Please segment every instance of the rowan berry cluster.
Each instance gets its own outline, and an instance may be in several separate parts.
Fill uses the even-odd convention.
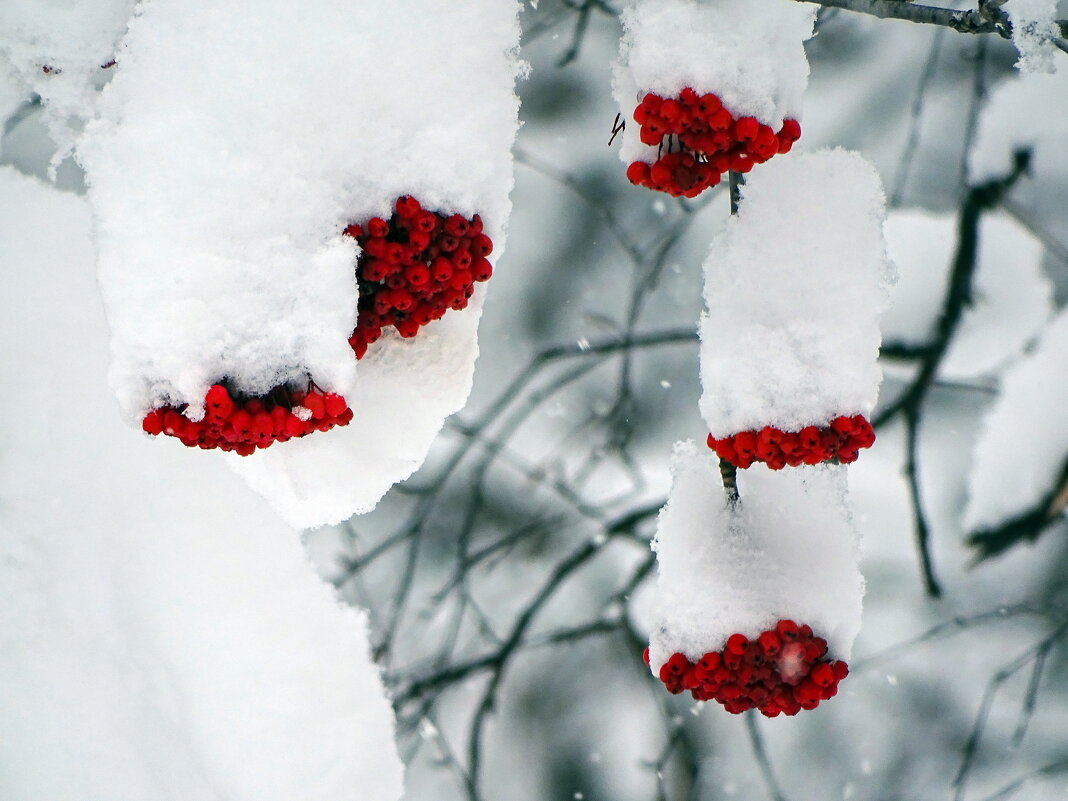
[[[209,389],[205,397],[205,414],[201,421],[190,420],[183,413],[187,407],[161,407],[148,413],[142,423],[143,430],[154,436],[161,434],[178,438],[185,446],[233,451],[243,456],[251,455],[257,448],[264,449],[276,442],[284,442],[290,439],[348,424],[353,419],[353,413],[342,396],[332,393],[324,393],[312,384],[305,393],[278,387],[265,396],[237,398],[222,384],[216,384]]]
[[[749,116],[735,118],[714,93],[699,94],[691,88],[684,88],[678,98],[663,98],[653,93],[646,93],[633,113],[633,118],[640,126],[640,139],[644,144],[660,148],[657,160],[651,164],[639,161],[631,163],[627,170],[627,177],[633,183],[676,196],[695,197],[705,189],[718,184],[723,173],[730,171],[746,173],[757,163],[763,163],[777,154],[788,152],[801,133],[797,120],[786,119],[778,132]]]
[[[810,626],[797,624],[790,620],[779,620],[775,627],[750,640],[741,634],[731,634],[722,650],[705,653],[695,664],[681,653],[674,653],[659,670],[659,677],[670,693],[677,694],[689,689],[693,698],[700,701],[715,700],[733,715],[755,708],[768,718],[781,714],[795,715],[802,709],[812,709],[837,694],[838,683],[848,675],[848,666],[844,661],[828,659],[826,640],[814,636]],[[649,652],[646,648],[645,661],[649,664]]]
[[[482,219],[477,215],[468,220],[459,214],[446,215],[425,210],[416,199],[406,196],[396,200],[394,212],[388,222],[375,216],[364,225],[352,224],[343,233],[357,239],[362,251],[356,266],[359,295],[357,325],[349,341],[358,359],[363,357],[369,345],[380,337],[383,328],[393,325],[403,337],[414,337],[420,327],[442,317],[448,309],[464,309],[474,292],[474,283],[488,280],[492,274],[492,266],[486,257],[492,252],[493,242],[483,232]]]
[[[745,469],[755,462],[764,462],[771,470],[779,470],[786,466],[813,465],[828,461],[836,460],[841,463],[851,463],[857,460],[860,449],[868,448],[875,442],[875,432],[863,414],[850,417],[838,416],[827,427],[808,426],[797,432],[784,432],[768,425],[759,431],[744,431],[718,440],[709,434],[706,444],[722,459],[739,468]]]

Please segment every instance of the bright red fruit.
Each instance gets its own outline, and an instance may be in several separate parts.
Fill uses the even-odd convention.
[[[142,422],[142,429],[153,436],[161,434],[177,438],[186,446],[235,452],[245,456],[278,442],[348,424],[354,416],[343,396],[332,393],[324,394],[310,381],[307,392],[293,392],[284,387],[277,387],[266,395],[257,397],[243,397],[234,393],[222,384],[213,385],[205,395],[205,415],[203,421],[195,422],[185,417],[186,406],[176,407],[165,406],[148,412]],[[303,407],[313,414],[305,421],[292,411],[296,407]]]
[[[710,434],[707,441],[709,447],[721,458],[739,468],[748,468],[754,462],[765,462],[770,469],[777,470],[787,465],[814,464],[836,460],[842,463],[851,463],[857,459],[860,450],[871,447],[875,440],[874,430],[862,414],[851,417],[839,416],[823,427],[807,426],[799,432],[783,432],[769,425],[758,431],[744,431],[718,440]]]
[[[723,173],[729,170],[747,172],[756,164],[765,162],[776,154],[788,152],[801,133],[797,120],[787,119],[777,133],[753,117],[735,118],[715,94],[698,95],[692,88],[684,88],[678,98],[662,98],[652,93],[645,94],[632,115],[640,127],[639,139],[648,146],[658,147],[657,159],[654,163],[634,162],[627,167],[627,178],[631,183],[680,197],[695,197],[704,190],[719,183]]]
[[[756,707],[764,716],[795,715],[803,709],[812,709],[837,694],[838,683],[848,675],[848,667],[845,662],[828,658],[826,641],[813,635],[811,627],[798,625],[791,620],[780,620],[774,628],[760,633],[752,640],[739,633],[729,636],[721,651],[710,651],[692,663],[684,654],[675,653],[659,668],[658,675],[667,690],[675,695],[688,690],[695,700],[719,702],[729,713],[738,714]],[[649,665],[649,648],[642,656]]]
[[[440,318],[448,309],[465,309],[474,289],[474,283],[488,280],[494,270],[486,258],[493,250],[492,240],[483,233],[483,223],[478,214],[468,219],[459,214],[446,215],[428,211],[412,196],[397,198],[391,219],[373,218],[363,225],[351,224],[343,232],[357,240],[362,250],[356,266],[359,295],[357,323],[349,342],[358,360],[365,356],[369,346],[380,337],[384,328],[392,326],[404,337],[414,337],[421,327]]]

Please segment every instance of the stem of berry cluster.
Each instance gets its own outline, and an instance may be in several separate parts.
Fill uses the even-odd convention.
[[[721,457],[719,463],[721,478],[728,500],[732,504],[740,499],[737,485],[737,467]],[[744,174],[734,171],[728,171],[730,210],[731,215],[737,214],[741,199],[740,190],[745,182]]]

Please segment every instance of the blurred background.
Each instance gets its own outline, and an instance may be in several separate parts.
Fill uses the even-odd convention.
[[[839,697],[793,719],[731,716],[716,705],[668,695],[642,662],[649,588],[656,566],[648,545],[669,486],[668,459],[675,440],[705,438],[700,416],[696,324],[701,311],[701,261],[730,212],[724,186],[684,202],[631,186],[609,138],[616,114],[609,83],[620,32],[615,6],[598,0],[544,0],[524,6],[522,105],[509,240],[488,289],[473,393],[466,409],[449,420],[425,466],[369,514],[304,536],[317,567],[348,601],[370,611],[375,651],[393,696],[411,799],[634,801],[701,799],[1068,799],[1068,704],[1065,643],[1068,621],[1063,504],[1041,510],[984,547],[959,522],[983,416],[998,399],[1000,373],[1023,354],[978,375],[943,377],[925,329],[907,342],[887,340],[877,443],[848,471],[867,585],[863,628]],[[984,103],[999,83],[1015,78],[1016,50],[1001,38],[823,9],[807,49],[811,67],[800,148],[840,146],[859,150],[880,169],[891,208],[952,216],[976,198],[967,160]],[[1068,159],[1046,158],[999,194],[996,205],[1041,243],[1041,275],[1055,309],[1068,303]],[[0,162],[45,179],[52,148],[32,102],[16,109],[4,125]],[[919,289],[945,306],[947,264],[932,264]],[[54,181],[65,192],[85,191],[77,165],[67,160]],[[1048,97],[1049,109],[1068,110],[1068,96]],[[921,519],[928,547],[917,547]]]

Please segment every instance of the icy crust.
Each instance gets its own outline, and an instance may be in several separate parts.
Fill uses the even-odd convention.
[[[650,643],[650,666],[653,673],[676,651],[695,662],[706,652],[721,649],[729,636],[738,632],[752,638],[784,618],[810,625],[816,635],[828,640],[830,658],[848,660],[859,627],[864,583],[858,568],[858,540],[847,505],[845,467],[836,466],[805,467],[773,472],[759,464],[737,475],[742,502],[732,509],[725,500],[715,456],[691,441],[676,444],[673,460],[673,483],[667,504],[661,512],[653,548],[657,554],[659,573],[656,587]]]
[[[969,155],[969,173],[973,184],[1006,175],[1012,171],[1014,150],[1034,148],[1037,160],[1052,159],[1049,166],[1057,165],[1058,170],[1064,170],[1064,155],[1068,150],[1068,115],[1064,111],[1068,104],[1068,69],[1062,69],[1053,74],[1025,74],[1003,82],[994,89],[981,111],[975,143]]]
[[[43,118],[59,148],[57,157],[61,158],[68,153],[83,122],[92,116],[101,86],[108,76],[102,66],[116,58],[116,49],[136,5],[135,0],[4,0],[0,5],[0,72],[5,61],[17,76],[24,96],[39,95],[45,105]]]
[[[1019,54],[1016,66],[1023,73],[1035,72],[1051,73],[1055,71],[1058,51],[1052,40],[1061,34],[1056,22],[1057,0],[1015,0],[1004,7],[1012,23],[1012,40]]]
[[[1068,386],[1068,310],[1062,310],[1043,333],[1034,350],[1005,371],[998,398],[986,416],[982,433],[976,444],[968,491],[969,498],[963,514],[963,526],[973,532],[993,529],[1036,507],[1055,486],[1068,454],[1068,408],[1065,404]]]
[[[1052,286],[1042,270],[1043,246],[1028,230],[1004,213],[984,214],[980,224],[972,303],[966,307],[939,372],[946,377],[972,377],[993,372],[1021,351],[1053,314]],[[909,209],[890,212],[885,225],[888,252],[898,271],[898,281],[892,292],[891,305],[882,317],[882,328],[885,341],[920,346],[932,341],[947,287],[958,236],[956,216]]]
[[[56,387],[57,377],[77,388],[78,413],[59,414],[35,392],[14,393],[5,400],[0,432],[6,469],[0,472],[0,784],[4,801],[141,801],[178,798],[199,801],[351,801],[355,789],[365,801],[397,801],[402,791],[402,767],[395,748],[393,714],[369,652],[366,615],[344,606],[308,563],[297,532],[286,526],[217,461],[181,448],[167,448],[124,431],[106,383],[107,330],[95,297],[88,204],[19,174],[11,166],[0,168],[0,292],[18,300],[0,319],[0,336],[18,346],[0,350],[4,372],[28,387]]]
[[[879,318],[892,276],[883,238],[884,199],[880,179],[873,166],[858,154],[838,149],[782,158],[753,173],[744,188],[740,211],[713,242],[704,265],[706,311],[700,323],[702,395],[699,407],[712,435],[717,438],[770,426],[793,433],[808,425],[823,426],[839,415],[870,415],[876,401],[882,374],[877,362],[880,341]]]
[[[131,25],[119,71],[105,94],[100,116],[79,148],[95,210],[101,284],[112,333],[112,383],[130,423],[160,404],[199,406],[209,386],[225,376],[240,390],[254,395],[309,373],[322,389],[344,395],[356,417],[344,440],[374,455],[376,481],[358,483],[346,475],[336,490],[320,481],[313,501],[301,487],[316,447],[340,432],[314,437],[249,469],[258,486],[271,486],[286,517],[305,526],[337,520],[374,505],[386,488],[418,467],[443,419],[462,405],[470,387],[482,290],[466,308],[422,329],[416,341],[387,336],[357,365],[347,341],[354,328],[357,303],[354,240],[341,234],[347,224],[390,214],[396,198],[411,194],[429,210],[482,217],[497,259],[503,247],[512,178],[511,146],[517,129],[517,4],[488,0],[459,4],[424,0],[399,5],[335,0],[306,6],[240,0],[197,5],[151,2]],[[355,454],[334,443],[323,454],[324,463],[351,465]],[[320,514],[310,507],[322,502],[331,507]]]
[[[639,126],[631,122],[631,114],[644,93],[653,92],[663,97],[675,97],[687,86],[700,93],[714,92],[734,117],[751,116],[778,132],[785,118],[801,120],[802,98],[810,72],[802,43],[812,36],[816,8],[784,0],[637,0],[626,7],[621,16],[624,31],[618,59],[613,67],[613,94],[628,125],[621,137],[620,159],[625,163],[656,161],[658,149],[642,144],[638,137]]]

